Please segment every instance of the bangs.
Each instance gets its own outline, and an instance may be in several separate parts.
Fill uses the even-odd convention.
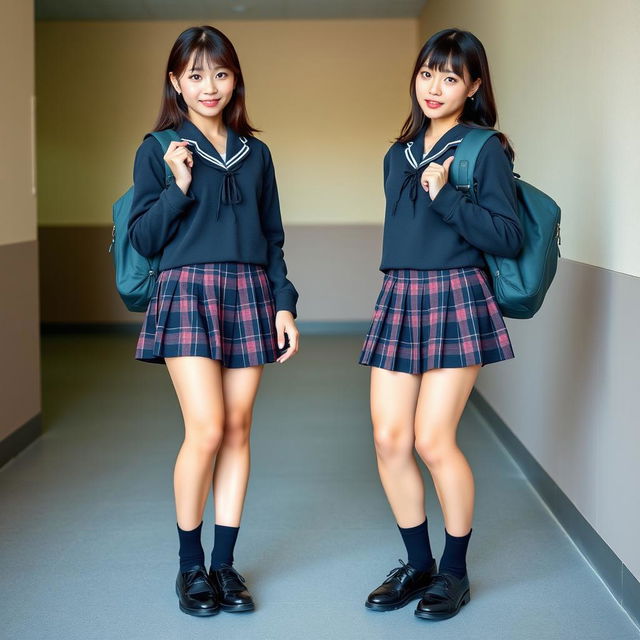
[[[161,110],[153,131],[179,128],[189,116],[189,110],[183,96],[174,88],[172,75],[182,78],[186,71],[193,72],[198,69],[221,67],[235,75],[233,93],[222,114],[224,123],[241,136],[251,136],[260,131],[251,125],[247,114],[245,98],[245,87],[239,60],[233,44],[224,33],[209,25],[189,27],[180,34],[174,43],[167,62]]]
[[[234,62],[233,56],[229,49],[221,39],[202,34],[198,39],[190,43],[190,47],[186,48],[182,57],[182,68],[178,70],[178,75],[182,75],[187,68],[191,64],[189,71],[199,68],[204,69],[205,64],[211,67],[218,66],[231,70],[235,74],[239,73],[239,68]]]
[[[404,124],[396,141],[402,144],[414,140],[419,131],[430,126],[431,119],[427,116],[417,96],[418,90],[423,86],[419,82],[421,71],[425,67],[440,74],[452,73],[461,78],[464,85],[469,88],[473,82],[479,81],[473,100],[465,100],[460,111],[456,117],[459,122],[472,127],[493,128],[497,121],[497,113],[486,53],[484,47],[478,38],[470,32],[454,28],[446,28],[432,35],[422,46],[416,60],[408,87],[411,100],[411,111]],[[501,138],[501,143],[512,159],[514,156],[512,148],[503,134],[499,134]]]
[[[437,42],[426,52],[422,64],[441,72],[449,69],[462,78],[464,78],[464,68],[462,52],[458,43],[448,38],[444,38]]]
[[[228,66],[221,63],[221,51],[213,47],[206,46],[206,43],[198,43],[198,46],[190,53],[193,61],[192,66],[187,70],[192,71],[199,68],[204,68],[205,64],[211,67],[218,65],[221,66]],[[187,66],[189,64],[187,60]]]

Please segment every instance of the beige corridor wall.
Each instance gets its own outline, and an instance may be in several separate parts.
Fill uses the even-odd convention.
[[[1,5],[2,17],[0,24],[0,58],[3,62],[3,99],[0,103],[0,136],[4,146],[0,157],[0,301],[0,325],[2,329],[2,366],[0,370],[0,442],[29,423],[29,431],[34,432],[34,420],[40,413],[39,346],[36,208],[34,185],[32,145],[33,140],[32,105],[34,90],[34,32],[32,3],[19,0],[3,0]],[[3,446],[0,450],[0,465],[11,453]]]
[[[554,286],[540,313],[533,320],[508,322],[517,359],[484,368],[477,386],[481,393],[634,576],[640,578],[640,551],[636,541],[640,526],[636,487],[640,484],[640,436],[637,419],[638,364],[640,353],[636,319],[640,313],[640,219],[635,190],[640,163],[636,150],[640,129],[635,107],[640,100],[640,46],[640,4],[634,0],[539,0],[535,3],[509,0],[429,0],[420,19],[420,40],[443,28],[455,26],[474,32],[487,48],[503,130],[512,138],[517,152],[516,169],[529,181],[552,194],[562,207],[562,259]],[[613,581],[626,581],[624,571],[618,571]]]
[[[300,291],[299,317],[304,320],[360,320],[371,312],[379,281],[380,227],[383,217],[382,158],[409,109],[408,78],[415,53],[417,19],[389,20],[248,21],[214,22],[235,43],[245,75],[250,116],[273,153],[287,238],[285,252],[292,280]],[[36,84],[39,103],[38,120],[39,221],[41,242],[42,316],[46,323],[105,323],[140,322],[139,316],[127,312],[115,292],[111,259],[106,251],[111,235],[111,202],[131,184],[134,153],[144,134],[151,128],[158,112],[165,63],[172,43],[188,22],[37,22],[36,27]],[[369,246],[364,256],[358,249]]]
[[[457,26],[471,31],[480,38],[487,50],[497,97],[501,129],[512,138],[517,153],[516,169],[528,180],[555,195],[563,209],[562,250],[566,258],[640,277],[640,211],[634,186],[640,172],[640,157],[637,153],[637,142],[640,138],[640,120],[637,116],[637,106],[640,101],[640,48],[637,43],[640,30],[640,3],[635,0],[539,0],[535,2],[520,0],[428,0],[420,20],[419,35],[421,41],[442,28]]]
[[[2,130],[3,151],[0,156],[0,245],[34,241],[37,236],[36,218],[35,183],[34,178],[32,117],[34,90],[34,39],[33,8],[31,4],[15,0],[2,0],[3,19],[0,23],[0,56],[4,62],[3,99],[0,103],[0,119]]]
[[[270,145],[275,160],[285,224],[345,224],[381,222],[383,213],[381,177],[382,157],[407,111],[407,79],[415,47],[417,22],[409,19],[388,20],[252,21],[214,22],[233,41],[239,55],[248,90],[249,115],[264,134],[260,136]],[[42,108],[38,111],[39,221],[40,225],[108,225],[112,200],[130,184],[133,155],[144,133],[150,130],[158,110],[166,58],[177,35],[190,24],[170,21],[136,22],[37,22],[37,89]]]

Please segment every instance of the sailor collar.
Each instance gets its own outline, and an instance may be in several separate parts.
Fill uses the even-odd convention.
[[[404,155],[410,167],[404,169],[404,176],[390,214],[395,217],[403,193],[407,190],[411,206],[412,217],[415,217],[416,209],[416,201],[418,197],[420,178],[424,167],[429,163],[439,158],[451,148],[459,144],[463,140],[465,125],[457,124],[440,137],[430,151],[428,156],[423,159],[422,155],[426,125],[422,127],[413,140],[407,142],[404,149]]]
[[[459,123],[443,134],[436,142],[430,151],[428,156],[423,159],[424,139],[427,126],[422,127],[414,139],[406,143],[404,153],[406,159],[413,169],[417,169],[435,160],[444,154],[448,149],[459,144],[462,140],[464,136],[466,128],[464,124]]]
[[[227,135],[226,158],[224,161],[214,146],[195,124],[186,119],[177,131],[183,141],[188,142],[193,151],[207,163],[221,170],[226,171],[231,169],[241,162],[250,151],[250,147],[246,137],[238,135],[231,127],[227,127]]]

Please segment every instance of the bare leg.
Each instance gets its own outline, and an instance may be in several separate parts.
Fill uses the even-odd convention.
[[[463,368],[436,369],[423,373],[415,418],[416,450],[431,473],[444,516],[446,530],[453,536],[464,536],[471,530],[474,504],[474,481],[471,469],[464,455],[457,445],[456,436],[458,424],[481,367],[477,365]]]
[[[220,362],[200,357],[177,357],[165,359],[178,398],[184,419],[185,431],[185,438],[177,457],[174,472],[174,486],[178,527],[184,530],[192,530],[200,524],[209,489],[213,462],[222,440],[224,420],[224,403],[223,399],[221,366]]]
[[[225,410],[223,439],[217,456],[213,478],[213,487],[216,524],[233,527],[239,527],[250,473],[250,434],[254,404],[263,369],[262,365],[244,368],[232,369],[222,368],[222,383]]]
[[[371,367],[371,411],[378,468],[382,484],[396,520],[399,526],[405,528],[417,526],[425,521],[424,484],[414,456],[414,417],[421,379],[420,375],[415,375]]]

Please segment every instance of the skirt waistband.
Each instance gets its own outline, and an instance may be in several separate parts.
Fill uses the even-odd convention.
[[[486,273],[486,269],[475,266],[473,267],[464,267],[441,269],[426,270],[405,268],[401,269],[390,269],[385,272],[385,276],[398,280],[424,281],[449,276],[457,276],[465,274],[474,274],[479,272]]]

